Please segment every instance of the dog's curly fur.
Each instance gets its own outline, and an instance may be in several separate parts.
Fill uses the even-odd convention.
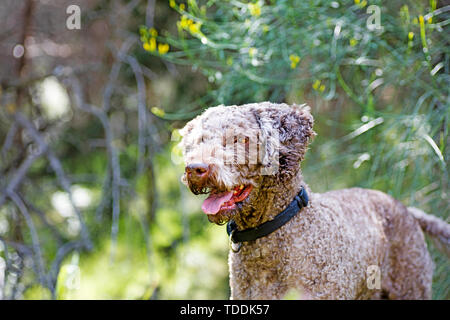
[[[207,109],[204,113],[191,121],[181,130],[183,138],[181,143],[186,164],[202,162],[209,165],[211,169],[210,178],[200,188],[219,190],[229,190],[240,185],[252,185],[253,189],[248,197],[234,209],[207,216],[211,222],[220,223],[233,219],[240,230],[254,227],[271,219],[287,207],[303,185],[310,196],[310,204],[286,224],[274,232],[262,238],[244,243],[240,251],[229,253],[231,299],[281,299],[291,290],[296,290],[303,299],[361,299],[378,298],[401,299],[430,299],[433,267],[422,230],[429,231],[448,249],[450,238],[450,226],[441,220],[427,215],[418,209],[408,208],[387,194],[378,191],[356,188],[314,194],[302,178],[299,162],[303,160],[308,144],[314,136],[313,120],[308,107],[264,102],[239,106],[219,106]],[[235,164],[223,160],[234,156],[224,142],[224,134],[228,131],[246,137],[250,143],[254,143],[262,156],[256,162]],[[375,270],[375,275],[381,278],[381,289],[368,285],[369,270]],[[262,170],[272,166],[275,174],[261,174]],[[248,151],[248,146],[238,144],[235,150]],[[182,180],[193,189],[185,175]],[[274,161],[275,157],[279,160],[277,166]]]

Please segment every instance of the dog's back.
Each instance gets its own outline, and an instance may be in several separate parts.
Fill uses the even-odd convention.
[[[342,231],[344,237],[355,240],[352,246],[347,248],[347,254],[355,254],[364,256],[369,260],[349,259],[356,265],[363,263],[362,267],[366,269],[363,277],[365,283],[359,295],[363,297],[399,299],[431,299],[431,291],[433,264],[425,242],[424,236],[418,221],[401,202],[380,191],[357,188],[332,191],[321,194],[316,194],[314,198],[319,206],[326,207],[346,226]],[[370,285],[371,277],[379,276],[380,286]],[[366,248],[361,247],[357,242],[365,243]],[[361,249],[369,252],[360,253]]]

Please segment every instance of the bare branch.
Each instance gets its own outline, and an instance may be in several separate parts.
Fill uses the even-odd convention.
[[[81,228],[81,237],[83,240],[86,248],[90,250],[92,246],[89,235],[88,231],[85,224],[81,213],[78,208],[75,204],[72,193],[70,187],[71,185],[66,176],[62,167],[61,163],[52,151],[47,144],[44,139],[31,122],[23,116],[19,111],[14,114],[15,121],[25,128],[35,142],[39,147],[41,151],[45,152],[48,159],[53,170],[54,171],[61,186],[68,195],[71,204],[79,220]]]
[[[146,96],[146,92],[145,81],[143,75],[142,70],[137,60],[131,56],[127,56],[126,60],[130,65],[134,73],[136,80],[137,84],[138,96],[138,157],[137,172],[136,176],[139,176],[143,172],[145,164],[145,151],[147,143],[146,135],[147,117]]]
[[[21,197],[26,206],[37,215],[42,222],[52,233],[59,243],[63,243],[65,241],[65,237],[58,231],[58,229],[53,226],[48,220],[44,212],[43,212],[38,208],[28,201],[23,197]]]
[[[8,194],[15,191],[21,183],[27,173],[29,169],[33,164],[45,151],[45,150],[40,149],[36,152],[30,153],[20,166],[15,172],[8,185],[4,191],[0,195],[0,208],[3,204]]]
[[[25,220],[30,233],[33,245],[32,244],[34,260],[35,268],[40,283],[45,286],[52,290],[49,282],[45,273],[45,269],[38,235],[34,223],[31,218],[27,209],[21,198],[14,192],[9,192],[8,196],[15,204],[19,210],[22,214]]]
[[[16,122],[13,122],[10,127],[9,129],[2,148],[1,151],[1,156],[3,159],[5,158],[7,153],[11,147],[13,142],[14,137],[17,131],[18,126],[17,126]]]
[[[112,252],[114,252],[117,240],[119,216],[120,212],[120,184],[121,180],[120,175],[120,164],[117,150],[114,144],[114,139],[108,116],[104,110],[95,106],[85,103],[79,82],[74,76],[67,80],[70,83],[76,104],[79,108],[97,117],[100,121],[103,127],[105,134],[106,145],[108,150],[109,159],[109,163],[112,173],[112,184],[111,191],[113,212],[112,213],[113,221],[111,229],[112,248]]]
[[[15,250],[22,253],[23,255],[27,255],[32,256],[33,254],[33,249],[31,248],[27,245],[20,243],[8,240],[1,236],[0,237],[0,241],[2,241],[5,246],[5,252],[7,252],[7,246],[9,246]]]
[[[53,287],[56,288],[57,278],[60,270],[61,264],[65,257],[72,252],[83,248],[83,243],[79,241],[71,241],[64,244],[64,245],[59,248],[53,261],[49,272],[49,277]]]
[[[154,23],[155,7],[155,0],[149,0],[147,1],[146,14],[146,24],[148,28],[153,27]]]
[[[119,75],[121,64],[122,64],[121,57],[125,56],[131,47],[135,39],[130,38],[124,42],[121,47],[117,55],[117,59],[113,65],[110,73],[109,78],[104,90],[103,99],[103,108],[104,112],[108,112],[110,108],[110,102],[115,86],[115,82]]]

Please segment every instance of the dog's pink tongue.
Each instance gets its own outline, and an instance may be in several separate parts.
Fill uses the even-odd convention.
[[[216,194],[210,194],[208,198],[204,200],[203,204],[202,205],[202,210],[207,214],[215,214],[219,212],[222,205],[226,202],[230,200],[233,195],[233,191],[227,191],[229,192],[225,192]]]

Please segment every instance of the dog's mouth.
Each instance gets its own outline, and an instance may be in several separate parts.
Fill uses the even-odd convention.
[[[251,185],[241,185],[234,188],[230,191],[220,192],[215,190],[211,190],[210,194],[207,199],[205,199],[202,205],[202,209],[206,214],[211,215],[216,215],[217,213],[229,210],[232,210],[236,208],[236,204],[245,200],[249,195],[252,190],[253,186]]]

